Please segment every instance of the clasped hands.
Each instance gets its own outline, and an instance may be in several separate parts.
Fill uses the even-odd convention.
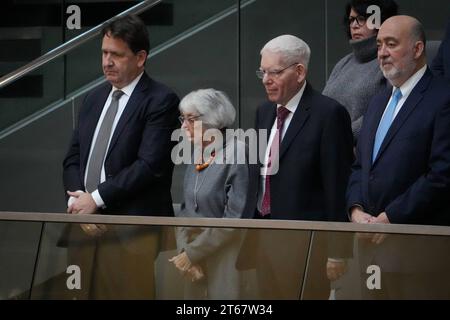
[[[188,278],[193,282],[201,279],[205,276],[204,275],[202,268],[198,265],[193,265],[186,253],[187,252],[183,252],[169,259],[169,262],[172,262],[178,270],[180,270],[183,275]]]
[[[351,218],[352,222],[366,224],[373,224],[380,223],[389,224],[390,222],[385,212],[380,213],[377,217],[375,217],[357,207],[352,210],[351,214]],[[369,240],[373,243],[380,244],[384,241],[388,234],[383,234],[377,233],[373,234],[367,233],[357,233],[357,237],[360,239],[365,239]]]
[[[93,214],[97,212],[97,206],[91,194],[86,192],[80,191],[71,192],[73,191],[67,191],[67,194],[71,197],[68,204],[67,213],[74,214]],[[100,224],[80,224],[81,229],[88,235],[92,237],[98,237],[108,230],[107,229],[106,225]]]

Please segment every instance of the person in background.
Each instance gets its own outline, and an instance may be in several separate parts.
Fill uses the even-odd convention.
[[[450,19],[449,21],[446,30],[445,36],[439,48],[438,52],[431,65],[432,71],[437,75],[443,76],[449,80],[450,80]]]
[[[434,76],[426,64],[426,39],[422,24],[415,18],[408,16],[395,16],[386,20],[382,25],[377,36],[378,60],[384,75],[392,86],[380,91],[370,102],[358,142],[356,156],[347,190],[347,206],[352,222],[364,224],[401,224],[450,225],[450,124],[450,84],[442,78]],[[447,238],[430,237],[424,241],[422,237],[388,236],[384,234],[369,234],[369,238],[362,238],[358,245],[361,255],[367,263],[379,266],[381,270],[381,290],[373,290],[372,294],[384,294],[381,298],[408,299],[421,299],[435,293],[434,298],[449,298],[448,252],[450,245]],[[363,273],[368,264],[360,263]]]
[[[345,6],[344,27],[348,36],[352,52],[341,59],[333,69],[324,89],[323,94],[336,100],[344,106],[345,106],[351,117],[352,128],[355,144],[358,137],[367,107],[371,98],[382,89],[386,87],[386,80],[383,76],[377,61],[377,52],[376,37],[379,26],[373,25],[373,19],[367,20],[372,13],[366,12],[369,6],[375,5],[380,8],[381,20],[381,24],[390,17],[396,15],[398,10],[397,5],[393,0],[352,0]]]
[[[256,118],[256,130],[266,130],[269,136],[263,165],[261,169],[256,218],[262,219],[306,220],[313,221],[349,221],[345,212],[345,188],[350,172],[353,142],[349,115],[343,106],[336,101],[315,91],[307,80],[310,48],[304,41],[293,35],[283,35],[270,40],[262,49],[260,67],[256,73],[266,92],[267,100],[258,107]],[[298,290],[296,281],[291,280],[297,275],[298,269],[286,270],[288,266],[284,261],[298,256],[303,243],[296,243],[295,237],[280,251],[279,245],[284,235],[277,241],[277,235],[269,236],[271,230],[264,230],[260,235],[258,269],[262,296],[266,298],[292,298]],[[348,255],[346,247],[339,247],[342,243],[336,241],[325,248],[318,259],[313,282],[316,289],[310,298],[328,298],[330,288],[326,273],[327,257],[336,258]],[[339,268],[339,273],[344,272],[344,264],[339,261],[328,261],[335,271]]]
[[[213,89],[201,89],[190,93],[183,98],[180,105],[182,128],[202,159],[191,159],[193,163],[187,166],[184,181],[184,199],[177,217],[234,218],[251,218],[255,209],[257,189],[257,177],[252,176],[252,172],[256,172],[246,160],[248,151],[246,144],[234,137],[226,137],[225,129],[233,124],[236,112],[234,107],[223,92]],[[222,228],[179,227],[176,234],[178,254],[169,260],[185,275],[185,298],[196,299],[239,299],[242,280],[241,273],[236,269],[235,264],[243,236],[241,230]],[[223,143],[216,148],[208,149],[215,140],[205,138],[205,131],[214,130],[223,136]],[[230,161],[231,155],[235,161]],[[194,150],[193,157],[197,156]],[[256,162],[253,166],[257,168]]]
[[[149,37],[147,28],[141,19],[132,15],[119,18],[105,24],[102,30],[102,67],[107,82],[94,89],[87,94],[80,109],[77,123],[63,165],[63,185],[68,196],[67,213],[72,214],[158,215],[173,216],[171,189],[173,166],[170,156],[173,145],[171,138],[172,131],[178,127],[178,97],[169,87],[150,78],[145,70],[145,65],[149,51]],[[136,267],[147,266],[150,271],[159,246],[159,234],[155,232],[139,234],[145,228],[129,229],[123,233],[125,226],[108,226],[95,224],[72,225],[65,234],[73,263],[79,265],[86,274],[82,279],[82,292],[88,295],[80,298],[153,298],[153,274],[142,278]],[[79,243],[84,243],[83,250],[78,250]],[[95,274],[90,284],[90,272]],[[134,261],[146,261],[139,264]],[[124,279],[125,274],[130,278]]]

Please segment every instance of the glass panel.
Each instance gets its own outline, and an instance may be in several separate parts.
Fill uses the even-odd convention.
[[[307,299],[312,298],[313,289],[318,277],[322,279],[323,291],[328,294],[329,299],[373,299],[406,299],[410,300],[423,299],[450,299],[450,276],[448,272],[450,268],[450,236],[436,236],[364,233],[348,233],[325,232],[314,232],[311,255],[308,261],[308,267],[303,298]],[[328,275],[335,281],[327,282],[326,257],[335,258],[333,266],[329,264]],[[323,258],[314,260],[318,255]]]
[[[79,224],[65,224],[47,223],[42,241],[31,298],[36,299],[298,299],[300,292],[310,240],[310,232],[304,231],[270,230],[249,230],[225,228],[169,227],[106,225],[107,231],[100,236],[88,236]],[[170,261],[183,250],[187,253],[194,267],[183,271],[182,257],[177,257],[178,267],[175,261]]]
[[[233,0],[208,1],[188,0],[173,1],[165,1],[144,12],[140,16],[149,28],[151,50],[162,44],[166,43],[176,36],[201,23],[226,9],[228,9],[237,1]],[[103,76],[101,65],[101,37],[98,36],[67,55],[67,92],[69,93]],[[114,16],[116,14],[136,4],[137,0],[126,3],[117,3],[113,5],[109,2],[107,4],[97,3],[78,3],[83,14],[83,27],[79,30],[69,30],[65,33],[68,40]],[[167,68],[170,64],[164,66]],[[83,68],[79,68],[82,64]]]
[[[6,75],[58,46],[62,43],[62,1],[52,1],[52,3],[39,3],[31,1],[18,0],[20,1],[8,1],[1,6],[4,13],[0,22],[0,45],[2,49],[0,55],[0,76]],[[0,131],[38,110],[61,98],[63,86],[62,80],[64,76],[62,59],[58,59],[5,87],[0,89]]]
[[[146,226],[102,225],[107,231],[100,236],[87,235],[79,224],[57,224],[47,223],[37,266],[35,284],[32,289],[31,299],[155,299],[155,279],[153,271],[158,251],[165,246],[164,237],[164,228]]]
[[[22,120],[28,116],[42,109],[55,102],[61,101],[63,97],[63,89],[64,67],[63,58],[58,58],[35,70],[29,74],[3,88],[0,89],[0,131]]]
[[[102,232],[92,234],[93,225],[62,223],[45,223],[41,238],[42,223],[33,222],[3,221],[0,225],[0,259],[0,299],[262,299],[332,299],[450,299],[450,276],[448,272],[450,265],[450,236],[433,236],[319,231],[264,229],[114,225],[96,225]],[[186,267],[182,252],[190,258],[191,266]]]
[[[37,257],[39,240],[41,233],[42,223],[36,222],[0,221],[0,299],[29,299],[29,291],[32,285],[33,274]]]
[[[62,161],[67,150],[72,132],[72,120],[73,114],[72,103],[69,102],[10,135],[0,139],[0,166],[3,172],[0,181],[0,192],[1,196],[0,211],[41,212],[66,212],[66,207],[65,193],[62,182]]]

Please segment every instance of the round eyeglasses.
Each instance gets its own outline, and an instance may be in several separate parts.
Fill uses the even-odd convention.
[[[197,119],[201,117],[203,115],[199,114],[201,115],[191,116],[186,117],[182,115],[178,117],[179,120],[181,124],[183,124],[185,120],[186,121],[191,124]]]
[[[263,70],[261,69],[256,71],[256,75],[259,79],[263,79],[265,74],[266,75],[269,77],[277,78],[278,77],[287,69],[300,63],[296,62],[282,69],[278,70],[273,70],[271,71],[267,70]]]

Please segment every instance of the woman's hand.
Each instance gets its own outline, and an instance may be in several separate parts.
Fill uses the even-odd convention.
[[[183,252],[169,259],[169,262],[172,262],[177,268],[178,269],[183,272],[187,272],[192,265],[192,264],[189,258],[186,253],[187,252]]]

